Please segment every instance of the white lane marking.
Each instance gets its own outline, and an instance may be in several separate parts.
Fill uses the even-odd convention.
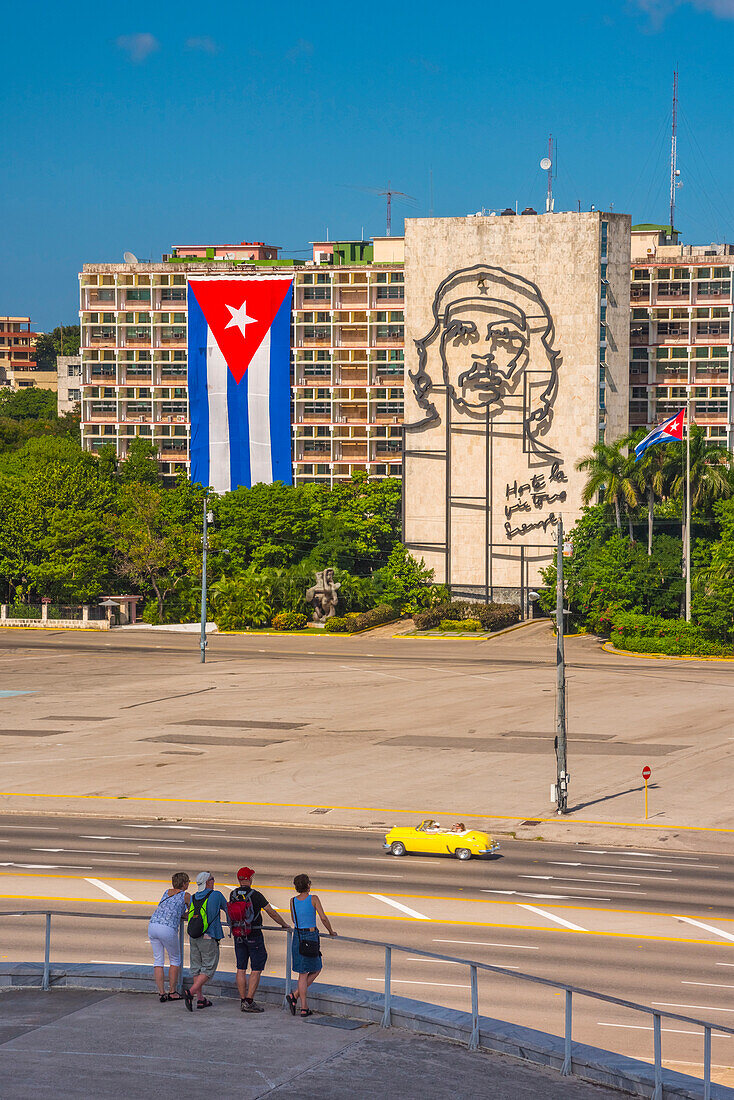
[[[88,961],[93,964],[110,965],[121,965],[125,966],[138,965],[145,965],[148,961],[146,959],[144,963],[138,962],[134,962],[130,960],[108,960],[92,959]]]
[[[565,919],[540,908],[527,904],[519,903],[519,907],[526,909],[561,925],[571,930],[579,932],[584,932],[589,931]]]
[[[702,869],[719,870],[718,865],[707,865],[698,863],[695,867],[689,868],[678,863],[671,864],[662,862],[654,864],[648,863],[643,863],[640,861],[629,861],[624,865],[629,867],[650,869],[659,873],[662,868],[671,867],[676,870],[680,869],[696,871]]]
[[[597,1021],[597,1026],[639,1030],[653,1031],[653,1027],[649,1025],[634,1025],[613,1023],[609,1023]],[[665,1028],[661,1028],[663,1033],[672,1033],[694,1035],[700,1036],[702,1032],[690,1030]],[[719,1037],[732,1038],[728,1033],[719,1033],[711,1031],[713,1036]],[[684,1062],[679,1062],[677,1059],[675,1064],[700,1065],[700,1063]],[[716,1067],[719,1068],[728,1068],[726,1067]]]
[[[372,861],[383,862],[389,864],[391,858],[387,852],[385,856],[375,857],[362,857],[358,856],[353,858],[363,861]],[[419,861],[421,865],[434,865],[445,864],[445,861],[441,860],[435,860],[425,859],[422,857],[416,857]],[[405,856],[401,858],[405,861]]]
[[[334,875],[346,877],[351,877],[355,876],[362,877],[367,877],[381,879],[385,877],[401,878],[405,877],[400,874],[395,875],[389,872],[383,873],[355,872],[351,870],[345,871],[323,870],[314,867],[313,871],[314,875]]]
[[[623,851],[616,854],[625,857],[641,857],[655,859],[660,859],[661,852],[625,851]],[[676,854],[665,853],[663,859],[673,859],[681,861],[696,862],[700,862],[699,857],[685,856],[680,856]]]
[[[202,833],[195,835],[192,839],[212,838],[223,839],[232,842],[240,842],[245,843],[251,841],[271,842],[279,837],[241,836],[234,836],[222,833]],[[155,843],[153,840],[141,840],[138,842]],[[187,843],[183,840],[181,841],[176,841],[176,843]]]
[[[115,899],[121,901],[133,901],[129,897],[112,887],[98,879],[94,878],[86,878],[85,881],[105,892]]]
[[[560,861],[546,861],[551,865],[556,865],[574,867],[591,867],[603,870],[608,873],[612,873],[612,868],[605,864],[599,864],[582,862]],[[645,869],[651,871],[655,874],[672,874],[672,870],[667,870],[655,868],[645,864]],[[636,874],[637,868],[634,868]]]
[[[1,824],[0,829],[18,829],[31,832],[40,831],[59,831],[61,827],[47,827],[23,825],[13,825]]]
[[[461,965],[465,967],[466,963],[456,960],[441,960],[428,958],[420,956],[413,957],[408,956],[406,961],[416,961],[426,963],[443,963],[453,965]],[[512,970],[513,969],[518,970],[519,966],[513,966],[502,964],[504,969]]]
[[[687,1004],[683,1004],[672,1002],[651,1002],[653,1005],[661,1007],[671,1007],[691,1009],[710,1012],[725,1012],[729,1013],[734,1012],[734,1008],[724,1008],[709,1006],[704,1006]]]
[[[496,947],[512,949],[539,950],[537,946],[497,943],[491,943],[483,941],[469,941],[450,939],[434,938],[434,942],[470,945],[476,945],[490,947]]]
[[[30,848],[31,851],[43,852],[55,854],[63,853],[70,854],[91,854],[103,856],[106,855],[140,855],[136,850],[130,851],[111,851],[96,849],[92,850],[88,849],[45,848]]]
[[[724,931],[714,926],[694,919],[689,917],[679,916],[677,919],[707,931],[720,937],[730,942],[734,942],[734,935]]]
[[[383,902],[389,906],[391,906],[400,911],[415,919],[422,920],[429,920],[430,918],[392,899],[377,893],[368,895],[375,899]]]
[[[16,862],[0,862],[0,867],[15,867],[27,869],[63,869],[67,868],[72,869],[92,869],[91,866],[83,865],[67,865],[45,864],[39,864]]]
[[[612,898],[589,895],[547,894],[534,893],[510,890],[498,890],[482,889],[482,892],[501,894],[511,896],[520,896],[529,897],[538,900],[582,900],[586,901],[591,900],[610,901]]]
[[[550,880],[556,881],[560,884],[567,882],[586,882],[586,878],[571,876],[538,875],[520,874],[518,877],[531,879]],[[640,886],[642,883],[633,881],[616,878],[610,878],[603,876],[594,874],[587,876],[597,879],[601,882],[608,882],[617,885],[621,885]]]
[[[722,983],[714,983],[700,982],[688,980],[682,980],[680,984],[686,984],[694,986],[703,986],[713,988],[722,988],[733,989],[734,985]]]
[[[734,966],[734,963],[718,962],[715,965],[730,967]]]
[[[415,684],[415,680],[392,674],[388,674],[374,670],[352,666],[340,666],[342,669],[361,672],[373,675],[381,676],[387,678],[397,679],[405,682],[409,682]]]
[[[465,984],[450,983],[430,982],[414,980],[395,979],[391,979],[393,984],[406,984],[426,986],[446,988],[458,988],[467,989],[470,987]],[[374,978],[376,977],[368,977],[366,981],[384,983],[384,977]]]

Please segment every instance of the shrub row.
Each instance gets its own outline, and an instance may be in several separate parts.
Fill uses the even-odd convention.
[[[349,613],[342,617],[335,617],[327,620],[325,627],[326,631],[332,633],[354,633],[393,621],[398,617],[393,607],[387,604],[381,604],[371,610],[360,613]]]
[[[482,630],[482,623],[477,619],[465,619],[461,620],[443,620],[440,624],[440,630],[444,631],[465,632],[474,632]]]
[[[479,603],[464,601],[453,601],[440,604],[414,615],[414,622],[417,630],[448,629],[444,624],[448,621],[477,620],[483,630],[492,631],[503,629],[520,621],[520,608],[514,604]]]
[[[611,606],[599,615],[599,621],[604,633],[608,633],[615,646],[631,652],[661,654],[673,656],[734,656],[733,647],[709,641],[698,625],[681,619],[671,619],[625,611]]]
[[[271,624],[275,630],[284,631],[302,629],[307,625],[308,619],[306,615],[298,612],[290,611],[285,611],[277,614],[273,617]]]

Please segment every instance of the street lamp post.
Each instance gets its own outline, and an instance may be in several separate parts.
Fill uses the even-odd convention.
[[[564,614],[563,549],[563,520],[559,518],[558,528],[557,555],[556,622],[557,644],[556,734],[555,743],[557,762],[557,779],[555,788],[557,811],[559,815],[567,813],[568,776],[567,769],[566,691],[564,639],[565,618]]]
[[[213,514],[208,511],[208,495],[205,491],[203,501],[203,529],[202,552],[202,576],[201,599],[201,633],[200,640],[201,664],[206,662],[206,648],[207,644],[206,635],[207,611],[207,563],[208,541],[208,524],[213,522]]]

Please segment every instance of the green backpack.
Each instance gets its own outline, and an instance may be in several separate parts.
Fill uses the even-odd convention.
[[[190,938],[195,939],[201,938],[205,933],[209,926],[206,903],[208,898],[212,891],[208,890],[201,899],[192,898],[188,912],[187,927],[187,931]]]

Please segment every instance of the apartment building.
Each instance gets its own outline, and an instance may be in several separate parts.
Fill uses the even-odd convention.
[[[56,390],[56,371],[38,371],[34,350],[39,333],[31,332],[31,319],[27,316],[7,316],[0,316],[0,386],[10,387],[14,390],[35,386]]]
[[[215,246],[176,246],[158,263],[85,264],[80,276],[81,377],[82,443],[95,451],[112,442],[123,459],[132,438],[148,438],[157,450],[162,471],[167,477],[188,469],[190,428],[187,379],[187,312],[186,289],[188,274],[230,274],[243,277],[283,267],[293,270],[294,284],[291,347],[293,462],[295,483],[347,480],[357,469],[378,477],[400,475],[403,408],[403,238],[376,238],[370,241],[316,242],[308,263],[279,258],[277,247],[260,242]]]
[[[733,339],[732,325],[734,245],[682,245],[669,226],[641,225],[632,227],[632,253],[630,357],[630,428],[652,425],[680,410],[691,388],[692,416],[711,441],[734,448],[734,412],[731,399]]]
[[[59,355],[56,360],[57,366],[57,409],[60,416],[73,411],[80,404],[81,396],[80,384],[81,372],[81,361],[80,356],[65,356]]]

